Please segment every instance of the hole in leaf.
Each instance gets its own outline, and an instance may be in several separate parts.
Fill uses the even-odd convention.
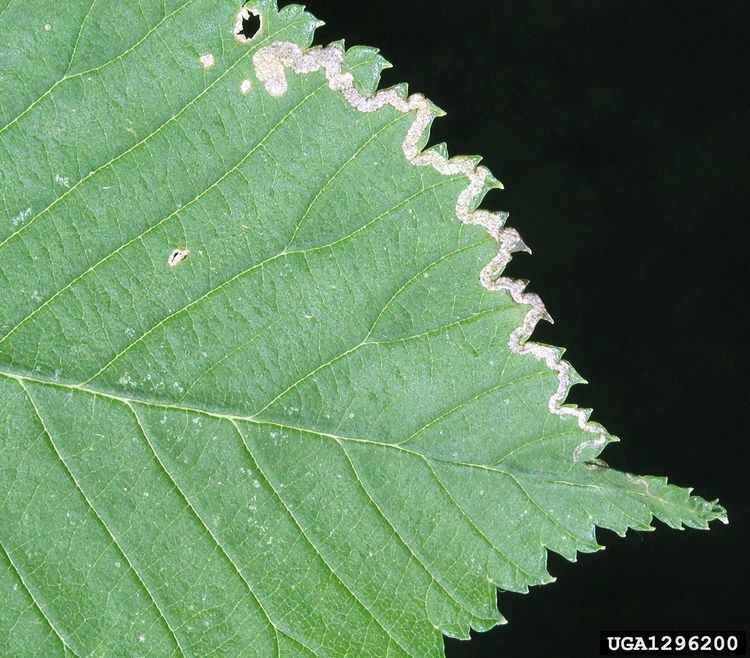
[[[244,41],[248,41],[254,38],[261,31],[262,23],[260,15],[254,10],[244,7],[240,14],[236,30],[235,32],[238,39]]]

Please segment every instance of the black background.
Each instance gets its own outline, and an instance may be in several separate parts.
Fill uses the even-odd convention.
[[[534,257],[517,256],[509,273],[532,281],[530,289],[542,295],[557,324],[540,326],[534,338],[568,348],[567,357],[592,384],[574,389],[570,400],[595,409],[594,418],[624,441],[608,448],[604,456],[611,465],[640,473],[669,474],[675,484],[694,485],[701,496],[720,497],[730,514],[731,525],[714,524],[712,531],[632,533],[624,540],[600,531],[606,552],[580,557],[578,566],[550,555],[550,571],[559,581],[525,596],[500,593],[500,608],[511,623],[466,643],[447,641],[447,656],[578,657],[596,656],[600,629],[716,630],[749,627],[748,456],[747,343],[748,173],[748,80],[750,3],[727,1],[540,0],[359,2],[313,0],[308,8],[329,24],[318,33],[318,43],[346,37],[348,44],[376,45],[396,67],[385,75],[386,85],[408,80],[411,90],[423,92],[449,113],[435,124],[432,142],[447,141],[452,154],[480,154],[508,190],[490,194],[486,207],[511,211],[511,222],[534,250]]]

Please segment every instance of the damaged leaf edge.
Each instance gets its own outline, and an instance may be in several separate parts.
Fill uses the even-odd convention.
[[[352,74],[343,70],[345,50],[342,42],[305,48],[290,42],[276,41],[256,52],[253,57],[255,75],[272,97],[282,97],[287,90],[286,69],[301,75],[319,71],[323,72],[331,89],[341,94],[352,108],[364,113],[371,113],[389,106],[402,113],[415,115],[403,144],[404,156],[410,164],[420,167],[431,167],[444,176],[465,176],[469,183],[459,196],[454,213],[463,224],[481,226],[499,245],[498,253],[484,268],[480,275],[481,284],[489,291],[505,291],[517,304],[530,307],[523,322],[509,337],[508,348],[517,355],[530,356],[543,363],[557,375],[558,387],[548,400],[548,411],[557,416],[573,416],[580,428],[590,436],[573,450],[572,461],[594,468],[609,468],[598,457],[607,444],[620,441],[598,423],[589,421],[592,410],[564,403],[571,389],[576,384],[587,383],[563,357],[564,349],[531,341],[532,334],[541,320],[554,322],[540,296],[526,291],[529,282],[502,276],[514,253],[531,251],[514,228],[506,226],[509,213],[488,211],[478,207],[488,191],[494,188],[502,189],[502,185],[485,166],[479,166],[480,158],[469,156],[449,157],[443,144],[425,149],[432,122],[445,114],[421,93],[407,95],[405,84],[377,91],[372,96],[361,93]],[[261,16],[260,6],[269,2],[251,2],[238,13],[237,25],[251,15]],[[712,519],[728,524],[726,510],[712,500]]]

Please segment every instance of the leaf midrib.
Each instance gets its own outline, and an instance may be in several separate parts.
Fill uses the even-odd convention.
[[[55,388],[69,392],[79,392],[128,406],[137,405],[165,411],[181,413],[191,413],[232,423],[244,423],[296,432],[333,440],[366,445],[388,449],[451,465],[481,469],[511,476],[511,472],[484,464],[450,459],[422,453],[394,443],[359,437],[352,437],[260,418],[256,415],[247,416],[217,412],[181,404],[173,404],[137,397],[128,397],[92,387],[87,385],[67,384],[48,378],[0,370],[0,376],[21,384],[28,383]],[[547,374],[542,371],[537,371],[514,380],[506,382],[504,386],[509,386]],[[559,434],[549,435],[545,439],[559,438],[570,433],[566,431]],[[522,473],[525,477],[544,477],[541,473]],[[487,392],[493,392],[499,388],[496,384]],[[577,483],[567,483],[573,485]]]
[[[157,403],[151,401],[127,398],[82,386],[63,384],[49,380],[0,371],[0,375],[16,381],[32,399],[25,385],[30,382],[67,390],[74,390],[124,404],[132,411],[147,440],[151,445],[135,409],[133,405],[140,405],[187,413],[195,413],[227,421],[236,429],[253,459],[252,451],[247,443],[238,423],[245,423],[278,428],[282,430],[294,431],[335,441],[344,452],[353,468],[358,481],[379,512],[399,538],[427,572],[434,580],[434,575],[427,564],[414,554],[414,549],[393,524],[386,511],[382,510],[372,497],[368,488],[357,473],[345,445],[346,443],[359,444],[399,451],[416,457],[426,462],[441,487],[446,487],[432,467],[432,462],[438,461],[465,467],[477,468],[501,474],[511,479],[535,508],[561,531],[575,541],[581,542],[582,538],[574,535],[542,506],[535,499],[518,478],[511,472],[485,465],[433,457],[400,446],[367,439],[361,439],[323,432],[308,428],[267,421],[252,417],[234,416],[181,406]],[[511,565],[527,574],[517,563],[506,555],[477,528],[473,520],[451,496],[451,500],[467,519],[472,526],[493,549]],[[435,581],[443,589],[463,608],[470,611],[462,601],[456,598],[453,592],[449,592],[441,582]],[[312,540],[308,538],[312,545],[334,575],[338,578],[337,570],[325,560]],[[360,600],[352,590],[342,582],[342,583],[364,608],[372,615],[373,613],[364,602]],[[260,601],[255,597],[276,632],[280,630],[268,614]],[[383,624],[378,623],[403,650],[402,645]],[[238,570],[240,576],[252,591],[252,587]],[[564,483],[557,478],[556,482],[576,486],[576,483]],[[588,548],[595,550],[598,546],[591,543]],[[282,631],[289,639],[300,641]],[[152,450],[166,471],[158,456],[152,445]],[[273,486],[268,476],[264,476],[272,488]],[[202,518],[198,512],[193,510],[198,517]],[[585,485],[597,488],[596,485]],[[290,511],[282,499],[282,503]],[[149,588],[141,581],[145,588]],[[259,470],[263,472],[258,463]],[[213,538],[221,546],[218,540]],[[179,486],[175,484],[180,492]],[[236,569],[236,564],[232,562]]]
[[[522,472],[517,469],[507,470],[485,464],[446,458],[413,450],[394,443],[359,437],[345,436],[302,426],[298,426],[262,419],[256,416],[246,416],[222,413],[184,405],[171,404],[135,397],[127,397],[87,386],[63,383],[47,378],[0,370],[0,376],[15,381],[20,384],[29,383],[82,393],[123,404],[131,408],[136,405],[178,413],[191,413],[228,422],[234,425],[238,423],[246,423],[257,426],[274,428],[284,431],[291,431],[334,441],[371,446],[376,448],[396,451],[433,462],[466,468],[478,469],[511,478],[536,507],[538,505],[518,479],[520,477],[578,488],[593,488],[603,492],[604,489],[595,484],[586,484],[561,480],[559,474]],[[636,491],[629,491],[628,494],[647,500],[670,504],[665,499]],[[505,383],[504,385],[513,385],[532,378],[545,375],[544,371],[539,371]],[[574,430],[567,430],[560,433],[546,436],[544,440],[551,440],[578,433]],[[582,539],[574,536],[562,526],[563,531],[577,541]],[[589,544],[589,549],[599,550],[598,544]],[[559,525],[559,521],[549,518],[555,525]],[[539,506],[543,514],[547,516],[546,510]],[[523,445],[515,450],[523,449]]]
[[[28,383],[38,384],[77,390],[123,404],[130,410],[161,470],[166,474],[172,485],[204,528],[246,586],[276,634],[277,642],[277,652],[279,657],[278,632],[312,651],[306,644],[275,621],[250,582],[225,547],[210,529],[208,525],[166,467],[149,437],[133,405],[158,406],[144,401],[132,400],[74,386],[61,385],[55,382],[12,375],[2,372],[0,375],[16,381],[30,402],[57,458],[94,515],[104,528],[127,563],[169,629],[181,653],[186,656],[178,637],[145,581],[98,511],[81,486],[56,445],[54,440],[33,397],[27,387]],[[215,417],[230,423],[237,432],[249,456],[262,476],[273,490],[281,503],[313,549],[333,575],[353,598],[372,618],[379,627],[409,656],[416,657],[383,621],[357,594],[351,586],[344,581],[334,566],[326,559],[317,543],[303,530],[302,526],[255,457],[238,423],[241,419],[194,410],[193,412]],[[161,406],[174,411],[182,410],[171,406]],[[435,579],[434,574],[427,569],[428,574]]]

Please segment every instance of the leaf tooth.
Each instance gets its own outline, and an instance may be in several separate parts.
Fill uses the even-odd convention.
[[[464,162],[468,163],[475,169],[475,173],[481,177],[482,182],[482,186],[472,200],[469,206],[470,211],[476,213],[481,206],[489,192],[495,189],[504,189],[503,185],[492,173],[489,169],[483,166],[479,166],[482,160],[481,156],[472,156],[459,156],[451,160],[455,162]],[[504,215],[501,224],[504,225],[508,215],[507,213],[489,213],[496,215]],[[520,244],[524,244],[525,250],[528,249],[518,235]],[[489,211],[478,211],[482,213]]]
[[[305,13],[306,13],[306,6],[304,5],[294,3],[292,4],[286,5],[279,10],[277,7],[277,10],[280,16],[287,18],[295,18]],[[310,15],[314,20],[318,20],[316,19],[310,14]],[[274,4],[278,4],[275,1]]]
[[[346,50],[342,67],[343,71],[352,73],[354,77],[354,84],[364,96],[371,96],[376,93],[380,84],[382,72],[392,66],[389,62],[380,55],[378,49],[367,46],[358,45]],[[344,40],[331,45],[344,48]]]
[[[458,156],[453,160],[457,161],[461,161],[470,163],[475,169],[480,164],[483,159],[481,155],[461,155],[463,156]]]
[[[405,100],[409,97],[409,87],[408,83],[403,82],[392,86],[390,89],[396,94],[399,99]]]
[[[576,385],[587,384],[589,383],[585,378],[581,376],[579,372],[571,365],[569,368],[569,373],[570,385],[571,387]]]
[[[325,22],[319,19],[311,13],[307,12],[305,6],[296,4],[291,4],[283,7],[280,11],[277,9],[278,16],[286,21],[298,20],[302,19],[306,21],[305,30],[305,45],[309,46],[313,39],[316,30],[325,25]]]
[[[498,179],[495,176],[488,168],[487,171],[487,176],[485,182],[486,185],[490,187],[490,189],[498,189],[502,190],[505,189],[503,183]]]
[[[434,152],[445,159],[449,159],[449,153],[447,145],[445,142],[442,142],[429,147],[425,150],[428,152]]]

